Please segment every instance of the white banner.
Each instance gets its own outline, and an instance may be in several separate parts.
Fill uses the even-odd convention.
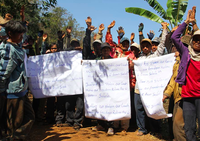
[[[130,93],[129,78],[129,74],[128,63],[127,58],[122,58],[118,59],[96,60],[84,60],[83,63],[83,75],[84,93],[85,115],[86,117],[93,118],[110,121],[117,120],[122,120],[129,119],[131,118],[130,101]]]
[[[134,67],[136,75],[136,78],[140,93],[140,96],[145,110],[148,116],[155,119],[160,119],[170,117],[173,115],[171,114],[166,114],[166,113],[163,107],[163,103],[162,100],[163,96],[163,92],[169,81],[172,75],[173,67],[175,60],[174,54],[168,54],[170,55],[166,55],[159,57],[149,59],[133,61],[134,63]]]
[[[69,95],[82,94],[82,65],[81,67],[82,53],[79,51],[65,51],[61,52],[47,54],[29,57],[27,61],[27,75],[29,78],[29,87],[35,98],[41,98],[55,96],[62,96]]]

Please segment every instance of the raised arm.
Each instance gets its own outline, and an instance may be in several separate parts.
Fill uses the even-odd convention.
[[[88,59],[90,54],[91,54],[92,50],[91,49],[91,32],[95,30],[96,28],[90,24],[92,24],[92,19],[89,17],[88,16],[86,20],[85,20],[87,25],[86,32],[86,34],[83,40],[83,59]]]
[[[165,47],[165,43],[167,32],[167,24],[169,23],[164,22],[162,23],[161,23],[163,30],[161,39],[160,44],[159,43],[157,50],[153,53],[156,54],[158,56],[164,55],[163,54]]]
[[[111,33],[111,28],[113,28],[115,24],[115,21],[112,21],[110,25],[108,25],[106,36],[106,42],[110,44],[110,46],[114,47],[115,45],[113,42],[112,36]]]
[[[187,20],[186,18],[185,22],[182,23],[173,34],[171,38],[174,44],[181,55],[187,50],[188,52],[188,48],[182,43],[180,38],[182,34],[186,28],[189,23],[195,19],[191,19],[190,16],[192,12],[192,10],[190,10],[188,11]]]
[[[47,47],[46,40],[48,36],[47,34],[43,34],[42,43],[41,50],[40,54],[45,54],[46,52]]]
[[[139,35],[139,43],[141,43],[141,42],[144,38],[143,34],[142,30],[143,32],[144,24],[142,23],[141,22],[138,29]]]
[[[96,40],[101,40],[102,42],[102,38],[103,36],[102,31],[105,29],[104,24],[102,24],[99,26],[99,30],[97,35],[96,36]]]

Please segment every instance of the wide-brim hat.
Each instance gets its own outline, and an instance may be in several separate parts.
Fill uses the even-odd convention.
[[[106,47],[110,49],[111,51],[111,48],[109,44],[110,43],[105,42],[101,44],[101,51],[103,48],[107,48]]]
[[[80,44],[78,39],[75,39],[75,38],[71,40],[70,43],[71,44],[74,42],[76,42]]]
[[[139,49],[140,50],[141,50],[140,45],[135,42],[129,47],[135,47]]]
[[[155,37],[152,41],[152,43],[158,43],[159,45],[160,41],[159,37]]]
[[[144,43],[142,42],[148,42],[152,47],[152,43],[150,39],[146,38],[142,40],[140,44]]]
[[[200,35],[200,30],[196,30],[198,31],[195,31],[192,37],[192,38],[197,35]]]
[[[125,42],[123,41],[128,41],[129,43],[129,39],[126,37],[124,37],[120,39],[120,43]]]
[[[102,44],[101,40],[94,40],[92,44],[94,47],[95,42],[96,43]]]
[[[187,45],[191,44],[190,43],[191,38],[192,36],[188,34],[181,37],[181,42]]]

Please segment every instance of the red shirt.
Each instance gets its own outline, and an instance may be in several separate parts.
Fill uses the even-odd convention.
[[[191,59],[190,60],[190,61],[186,75],[186,84],[182,86],[182,92],[181,96],[185,98],[190,97],[200,97],[200,61],[195,61]]]

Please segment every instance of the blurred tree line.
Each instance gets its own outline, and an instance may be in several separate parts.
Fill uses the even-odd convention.
[[[75,38],[81,41],[81,44],[85,33],[84,28],[80,26],[77,22],[75,18],[73,18],[72,14],[65,9],[60,7],[56,7],[57,1],[58,0],[1,0],[0,5],[0,13],[3,18],[6,13],[10,13],[13,17],[14,20],[21,20],[20,17],[20,10],[23,5],[25,6],[25,21],[28,21],[28,30],[27,34],[30,35],[36,40],[38,35],[38,32],[42,30],[46,33],[48,34],[48,42],[51,43],[55,42],[56,43],[58,38],[57,33],[57,31],[61,31],[66,32],[66,27],[71,25],[72,29],[72,33],[71,34],[72,38]]]

